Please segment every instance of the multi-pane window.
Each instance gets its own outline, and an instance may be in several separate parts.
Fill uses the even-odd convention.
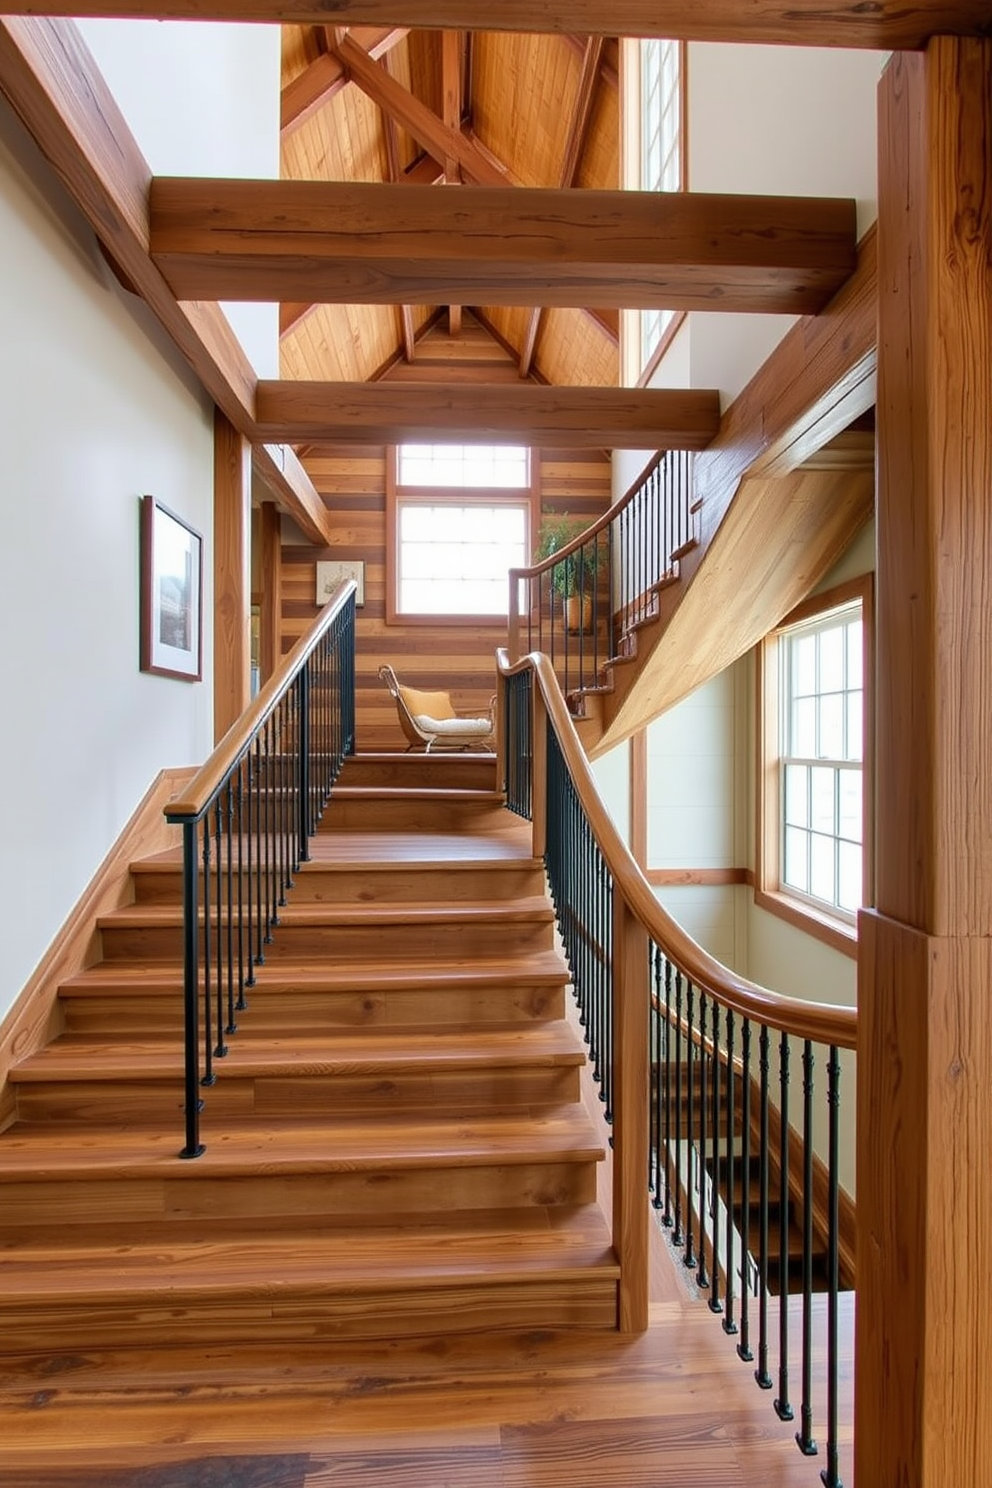
[[[398,447],[397,456],[397,484],[402,487],[525,488],[529,483],[529,448],[513,446],[426,444],[409,444]]]
[[[640,168],[640,189],[650,191],[680,191],[683,187],[682,152],[682,45],[677,41],[651,38],[640,41],[640,125],[641,129]],[[670,310],[654,308],[640,311],[640,361],[643,369],[676,313]]]
[[[508,610],[508,569],[525,565],[529,513],[528,504],[432,504],[401,500],[399,504],[398,565],[399,610],[406,614],[504,615]]]
[[[851,920],[863,902],[863,765],[864,699],[862,606],[860,600],[781,633],[779,640],[780,678],[779,686],[781,739],[780,768],[781,839],[779,860],[781,888],[825,906]]]
[[[410,445],[397,448],[395,502],[395,612],[405,616],[505,616],[508,608],[508,574],[510,567],[522,567],[527,563],[530,522],[530,451],[525,447],[478,445]]]

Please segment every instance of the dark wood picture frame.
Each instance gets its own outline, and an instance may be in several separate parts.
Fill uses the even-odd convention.
[[[202,679],[203,536],[151,494],[141,498],[140,553],[140,666],[143,672],[193,682]]]

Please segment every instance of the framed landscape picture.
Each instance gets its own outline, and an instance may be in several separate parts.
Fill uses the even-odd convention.
[[[202,624],[203,536],[152,495],[144,495],[141,504],[141,531],[140,666],[143,672],[197,682],[202,676]]]
[[[316,602],[319,607],[326,604],[331,598],[340,584],[346,580],[351,579],[356,580],[357,589],[355,601],[357,607],[362,607],[365,602],[365,563],[361,560],[332,560],[316,562]]]

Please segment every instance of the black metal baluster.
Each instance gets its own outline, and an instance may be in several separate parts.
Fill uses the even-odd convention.
[[[699,1141],[696,1161],[699,1225],[700,1229],[699,1262],[696,1280],[700,1288],[709,1288],[710,1276],[706,1267],[705,1195],[708,1130],[708,1080],[709,1076],[706,1043],[706,1034],[709,1003],[704,990],[700,990],[700,1034],[698,1058],[699,1076]],[[715,1254],[711,1253],[711,1263],[715,1265]],[[690,1132],[690,1146],[695,1133]]]
[[[788,1036],[783,1032],[780,1038],[780,1202],[779,1249],[780,1286],[779,1301],[779,1393],[774,1402],[775,1409],[781,1420],[793,1420],[794,1413],[788,1397],[788,1360],[789,1238],[790,1218],[788,1105],[790,1050]]]
[[[683,1264],[689,1269],[697,1263],[694,1239],[694,1194],[693,1181],[695,1172],[697,1183],[701,1182],[699,1159],[695,1154],[694,1089],[695,1085],[694,1058],[695,1033],[694,1026],[694,983],[687,978],[686,990],[687,1055],[686,1060],[687,1110],[686,1179],[687,1200],[686,1207],[686,1234]],[[705,1009],[705,994],[700,990],[700,1011]],[[703,1247],[701,1240],[699,1254],[701,1258]]]
[[[749,1339],[749,1312],[751,1265],[750,1243],[751,1121],[751,1022],[745,1017],[742,1022],[742,1083],[741,1087],[742,1127],[741,1189],[742,1195],[741,1227],[742,1231],[740,1338],[737,1347],[738,1357],[747,1362],[753,1360]]]
[[[221,802],[219,794],[213,806],[216,858],[216,891],[215,895],[216,913],[217,1000],[216,1013],[218,1035],[217,1054],[223,1058],[229,1051],[224,1039],[225,1027],[225,973],[224,958],[225,937],[224,914],[225,895],[224,890],[224,871],[222,857],[223,827]]]
[[[671,1063],[672,1041],[672,966],[666,955],[664,964],[665,968],[665,1074],[664,1091],[665,1107],[664,1130],[664,1172],[665,1204],[663,1220],[666,1227],[671,1228],[672,1224],[670,1146],[672,1127],[671,1101],[672,1097]]]
[[[769,1090],[770,1068],[770,1034],[767,1026],[761,1025],[759,1037],[760,1110],[759,1119],[759,1332],[758,1367],[754,1373],[760,1388],[771,1389],[774,1383],[768,1368],[768,1280],[769,1258]]]
[[[803,1304],[802,1327],[802,1395],[800,1411],[801,1430],[796,1433],[796,1441],[804,1455],[816,1455],[818,1448],[812,1432],[812,1301],[813,1237],[813,1111],[814,1069],[812,1043],[806,1039],[803,1048],[803,1131],[804,1153],[803,1176]]]
[[[662,1044],[663,1024],[660,1008],[661,975],[660,954],[655,943],[651,941],[648,948],[649,964],[650,1009],[649,1042],[650,1052],[650,1103],[649,1116],[651,1135],[649,1155],[649,1182],[653,1209],[659,1210],[662,1205],[661,1161],[664,1069]]]
[[[197,1158],[204,1149],[199,1140],[199,1113],[201,1103],[199,1093],[199,929],[198,892],[199,870],[196,821],[188,821],[183,823],[184,991],[185,1144],[179,1156],[188,1159]]]
[[[251,927],[250,920],[251,906],[250,883],[249,878],[249,893],[245,895],[245,797],[244,784],[246,761],[243,756],[237,767],[237,786],[235,796],[238,826],[237,837],[237,912],[238,934],[238,998],[235,1009],[242,1011],[247,1008],[245,989],[251,974]]]
[[[828,1086],[827,1096],[828,1110],[828,1304],[827,1327],[827,1420],[826,1467],[821,1472],[821,1479],[826,1488],[843,1488],[839,1475],[838,1445],[838,1317],[839,1269],[839,1120],[841,1071],[837,1046],[830,1046],[827,1066]]]
[[[216,1077],[213,1070],[214,1044],[212,1029],[213,1009],[213,978],[211,938],[211,836],[208,810],[202,820],[203,933],[204,1001],[204,1074],[201,1084],[208,1086],[214,1083]],[[218,1043],[221,1036],[218,1028]]]
[[[720,1297],[720,1273],[718,1227],[718,1179],[720,1112],[720,1058],[719,1054],[720,1008],[714,998],[712,1005],[711,1091],[712,1105],[712,1157],[710,1169],[712,1175],[709,1207],[711,1214],[711,1258],[712,1288],[708,1304],[713,1313],[722,1313],[723,1307]]]
[[[725,1180],[726,1184],[725,1245],[726,1258],[725,1271],[725,1314],[722,1326],[725,1332],[732,1335],[737,1333],[737,1324],[734,1318],[734,1288],[735,1246],[734,1213],[735,1163],[734,1152],[735,1126],[734,1047],[734,1019],[732,1011],[728,1009],[726,1013],[726,1090],[725,1113]],[[718,1190],[714,1187],[714,1202]]]
[[[682,1041],[683,1037],[682,1020],[682,974],[676,966],[675,971],[675,999],[676,1059],[675,1063],[676,1079],[675,1120],[675,1209],[673,1241],[677,1246],[683,1241],[682,1219],[682,1184],[681,1171],[683,1083],[682,1060]]]

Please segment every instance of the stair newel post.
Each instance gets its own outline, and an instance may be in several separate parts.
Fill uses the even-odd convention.
[[[199,931],[198,882],[199,870],[196,820],[185,820],[183,826],[184,982],[185,1140],[180,1156],[187,1159],[198,1157],[205,1150],[199,1139],[200,1098],[199,1093]]]
[[[297,861],[304,862],[309,860],[309,838],[311,827],[309,819],[310,789],[310,710],[311,690],[309,665],[303,667],[298,678],[297,784],[298,830]]]
[[[510,568],[509,575],[508,652],[511,665],[521,660],[521,641],[520,637],[521,627],[520,604],[521,575],[522,570]],[[528,581],[528,609],[529,607],[529,590],[530,586]]]
[[[619,1331],[629,1333],[645,1331],[648,1321],[648,1247],[650,1212],[644,1181],[648,1168],[648,1106],[649,1096],[648,1045],[650,985],[647,932],[630,910],[621,893],[615,893],[613,905],[613,1037],[615,1072],[613,1179],[613,1241],[620,1262]]]
[[[509,774],[511,756],[508,741],[508,732],[510,725],[509,691],[511,685],[509,677],[498,676],[497,682],[494,730],[496,761],[496,786],[506,794],[508,806],[511,798]]]

